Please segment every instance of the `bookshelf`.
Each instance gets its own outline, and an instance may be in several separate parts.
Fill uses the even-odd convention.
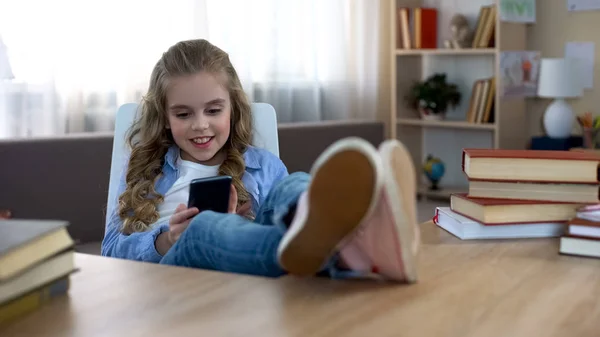
[[[446,49],[443,41],[450,38],[450,21],[453,15],[462,14],[466,16],[472,29],[476,28],[481,6],[497,5],[498,0],[393,0],[390,13],[391,31],[390,37],[391,51],[391,112],[389,118],[388,137],[401,140],[410,151],[418,174],[419,194],[426,197],[430,194],[437,197],[467,190],[468,182],[462,172],[461,163],[462,149],[466,147],[520,149],[525,148],[529,138],[526,110],[526,98],[502,97],[502,87],[501,78],[498,74],[500,70],[500,56],[503,51],[518,51],[527,50],[527,24],[501,22],[498,14],[495,21],[494,46],[486,48]],[[435,73],[446,73],[448,82],[457,84],[462,96],[461,102],[456,108],[448,110],[445,120],[423,120],[415,109],[409,108],[404,99],[414,81],[422,81]],[[403,8],[415,9],[419,7],[437,9],[437,49],[401,49],[397,47],[398,21],[398,9]],[[493,123],[471,123],[467,119],[473,85],[477,80],[494,77],[497,89],[493,98],[494,102]],[[420,169],[428,154],[441,158],[445,165],[445,174],[440,184],[442,191],[430,191],[425,187],[428,183]]]

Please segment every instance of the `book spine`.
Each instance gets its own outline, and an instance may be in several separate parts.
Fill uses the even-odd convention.
[[[568,221],[562,220],[554,220],[532,221],[524,222],[520,221],[504,222],[496,222],[498,223],[490,222],[484,222],[474,217],[462,212],[456,210],[451,207],[451,210],[457,214],[458,214],[481,225],[490,227],[494,226],[517,225],[540,224],[550,223],[568,225]]]
[[[0,305],[0,326],[10,323],[38,309],[55,298],[63,295],[67,293],[70,287],[69,277],[65,277],[40,288],[6,303]]]
[[[462,171],[468,178],[468,176],[465,171],[466,150],[464,149],[463,148],[461,159],[461,165]]]
[[[422,9],[420,8],[415,8],[413,11],[413,23],[414,43],[415,49],[421,49],[422,45],[421,46],[422,40]]]
[[[437,10],[432,8],[427,8],[421,10],[421,16],[419,25],[420,33],[420,47],[424,49],[433,49],[437,48],[437,29],[438,31],[437,22]]]

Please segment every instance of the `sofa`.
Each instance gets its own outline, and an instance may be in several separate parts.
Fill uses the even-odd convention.
[[[76,242],[79,250],[91,253],[99,253],[99,245],[103,237],[105,220],[113,136],[109,133],[85,133],[57,137],[5,140],[0,140],[0,159],[2,169],[0,173],[0,210],[5,209],[10,210],[14,218],[27,219],[59,219],[69,221],[69,232]],[[326,121],[328,122],[280,124],[278,128],[280,147],[280,156],[290,172],[301,171],[309,172],[313,162],[325,148],[333,142],[344,137],[354,136],[363,138],[376,146],[384,140],[384,124],[380,122],[348,122]]]

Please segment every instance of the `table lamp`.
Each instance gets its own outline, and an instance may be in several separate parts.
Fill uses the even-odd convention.
[[[538,97],[554,98],[554,100],[547,108],[543,118],[543,122],[546,133],[550,138],[568,138],[571,134],[575,120],[575,116],[573,110],[565,100],[567,98],[581,97],[583,94],[583,89],[575,60],[567,58],[546,58],[541,60],[538,87]]]

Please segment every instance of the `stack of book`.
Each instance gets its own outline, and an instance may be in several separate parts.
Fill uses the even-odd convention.
[[[480,124],[487,123],[494,123],[494,105],[496,90],[495,76],[490,78],[479,79],[474,82],[472,89],[471,97],[466,119],[470,123]]]
[[[469,181],[468,193],[451,195],[450,208],[437,208],[434,220],[441,227],[462,239],[554,237],[563,235],[568,222],[577,217],[578,209],[599,203],[599,174],[600,156],[594,153],[579,151],[547,151],[484,149],[464,149],[462,156],[462,168]]]
[[[74,260],[74,242],[67,231],[68,222],[58,221],[12,220],[0,220],[0,327],[37,309],[56,297],[66,295],[70,286],[69,279],[71,274],[76,270]]]
[[[569,221],[567,231],[560,241],[560,253],[568,255],[574,255],[600,258],[600,205],[595,205],[582,208],[578,212],[576,217]]]
[[[497,9],[496,5],[489,5],[487,6],[482,6],[480,10],[476,25],[474,37],[472,43],[472,48],[493,48],[495,45],[495,33],[496,23]]]
[[[422,8],[424,7],[412,8],[405,7],[397,9],[397,39],[396,43],[398,49],[437,49],[437,33],[438,11],[434,8]]]

